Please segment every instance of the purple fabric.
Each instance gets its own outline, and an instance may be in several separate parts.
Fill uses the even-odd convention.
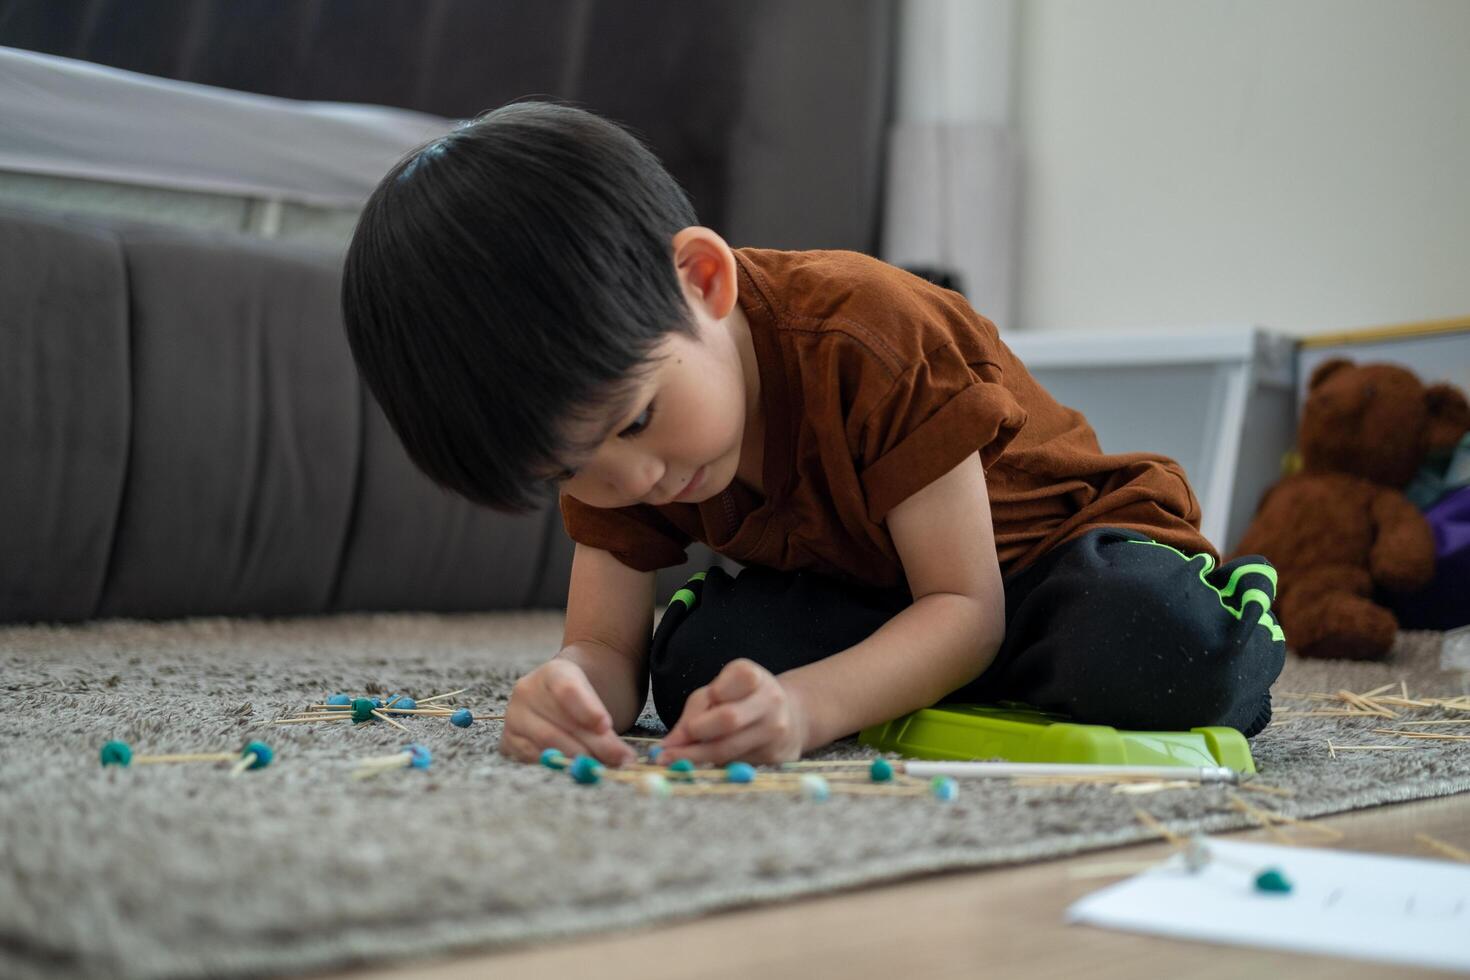
[[[1403,628],[1446,630],[1470,624],[1470,487],[1464,487],[1441,498],[1425,512],[1435,538],[1436,568],[1434,580],[1427,588],[1415,593],[1391,597],[1390,604]]]

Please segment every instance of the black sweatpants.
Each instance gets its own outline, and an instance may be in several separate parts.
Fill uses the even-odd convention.
[[[1103,527],[1070,541],[1005,581],[1006,633],[996,659],[979,677],[942,700],[975,703],[1015,701],[1067,715],[1076,721],[1134,730],[1182,731],[1201,726],[1229,726],[1253,737],[1271,720],[1269,689],[1283,667],[1285,643],[1269,608],[1275,594],[1276,574],[1264,558],[1248,556],[1219,567],[1208,554],[1189,555],[1130,531]],[[672,599],[654,635],[650,665],[654,703],[662,722],[672,728],[692,691],[711,682],[729,661],[747,657],[777,674],[835,654],[863,640],[912,602],[907,591],[865,590],[808,572],[784,573],[751,565],[733,577],[717,566],[691,579]]]

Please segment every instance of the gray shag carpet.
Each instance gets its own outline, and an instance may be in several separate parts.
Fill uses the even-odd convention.
[[[414,739],[433,748],[433,768],[353,782],[354,759],[396,751],[409,739],[385,724],[267,725],[334,690],[433,694],[469,686],[454,702],[498,715],[516,677],[557,650],[562,616],[552,612],[461,616],[354,616],[285,621],[199,620],[160,624],[124,621],[0,630],[0,976],[154,977],[280,975],[541,942],[936,871],[1027,861],[1123,844],[1149,836],[1132,813],[1141,805],[1176,829],[1224,830],[1249,825],[1219,787],[1122,796],[1098,786],[1017,786],[1001,781],[963,784],[959,801],[838,796],[823,804],[771,794],[656,800],[621,785],[579,786],[544,768],[513,764],[497,754],[498,722],[457,729],[440,719],[413,720]],[[1326,743],[1382,743],[1368,718],[1300,717],[1275,723],[1253,743],[1263,781],[1295,791],[1290,799],[1251,794],[1252,802],[1304,817],[1470,790],[1470,742],[1416,742],[1414,751],[1328,754]],[[1448,696],[1466,691],[1466,674],[1439,670],[1440,633],[1405,633],[1387,664],[1289,662],[1277,691],[1360,691],[1403,678],[1413,694]],[[115,737],[146,753],[230,750],[255,737],[271,743],[278,756],[269,768],[232,778],[224,764],[100,768],[97,749]],[[868,754],[849,740],[821,754],[834,757]]]

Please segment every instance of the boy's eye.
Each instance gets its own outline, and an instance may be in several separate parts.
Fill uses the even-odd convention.
[[[650,401],[648,405],[631,424],[620,433],[620,437],[629,438],[638,436],[647,429],[651,422],[654,410],[654,402]]]

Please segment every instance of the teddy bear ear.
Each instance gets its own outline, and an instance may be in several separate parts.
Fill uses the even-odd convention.
[[[1425,401],[1429,411],[1429,441],[1431,450],[1453,448],[1470,429],[1470,403],[1463,392],[1450,384],[1438,383],[1426,388]]]
[[[1352,367],[1354,362],[1345,358],[1332,358],[1321,363],[1313,370],[1308,383],[1308,390],[1314,389],[1324,382],[1332,375],[1343,369]]]

